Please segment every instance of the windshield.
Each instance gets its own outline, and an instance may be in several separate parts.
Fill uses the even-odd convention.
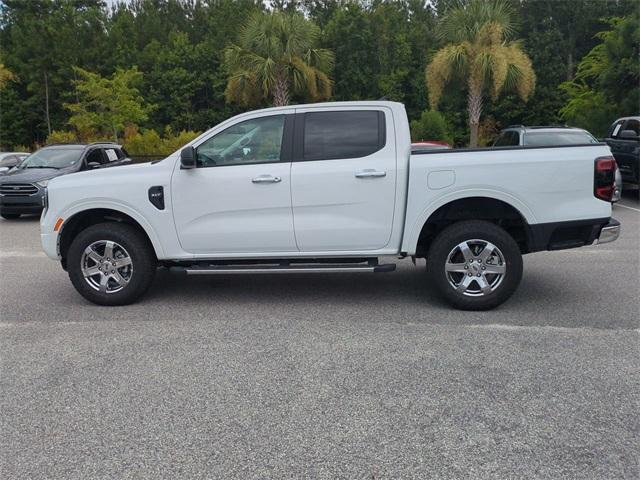
[[[527,132],[524,137],[524,144],[531,146],[547,146],[564,145],[587,144],[598,143],[596,139],[589,133],[584,131],[559,131],[555,132]]]
[[[26,158],[19,166],[20,169],[29,168],[50,168],[59,169],[69,167],[77,163],[82,155],[83,148],[56,148],[54,149],[43,149],[36,152]]]

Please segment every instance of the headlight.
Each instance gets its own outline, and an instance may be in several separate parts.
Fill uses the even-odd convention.
[[[45,188],[48,184],[49,180],[44,180],[42,181],[36,182],[36,184],[43,188]]]

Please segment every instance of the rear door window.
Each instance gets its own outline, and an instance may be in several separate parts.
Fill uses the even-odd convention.
[[[98,148],[95,148],[87,154],[86,161],[87,164],[92,163],[97,163],[102,165],[106,163],[106,157],[103,153],[102,149]]]
[[[345,111],[313,112],[303,114],[303,133],[302,160],[323,160],[356,158],[368,156],[383,148],[385,144],[385,126],[384,113],[376,110],[361,110],[357,111]]]
[[[120,157],[122,156],[118,155],[118,150],[113,148],[107,148],[103,151],[105,152],[108,163],[115,162],[122,158]]]

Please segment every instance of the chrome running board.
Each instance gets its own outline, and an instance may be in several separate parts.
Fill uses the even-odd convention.
[[[334,265],[319,265],[267,265],[263,266],[255,265],[198,265],[185,267],[177,266],[170,267],[171,271],[177,273],[185,273],[188,275],[218,275],[241,274],[280,274],[311,273],[375,273],[390,272],[395,270],[396,264],[370,265],[356,264],[352,265],[348,264]]]

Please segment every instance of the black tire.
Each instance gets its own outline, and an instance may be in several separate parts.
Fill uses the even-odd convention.
[[[519,246],[511,236],[505,230],[489,221],[462,221],[449,226],[439,233],[430,246],[427,258],[427,271],[432,283],[445,299],[449,303],[456,308],[463,310],[486,310],[491,309],[505,302],[515,291],[520,283],[523,271],[522,255]],[[445,267],[450,254],[459,245],[473,240],[481,240],[492,244],[497,247],[502,255],[506,269],[501,280],[490,293],[482,294],[478,293],[474,296],[457,291],[451,283]],[[480,290],[480,283],[474,283],[474,274],[467,273],[451,274],[455,283],[457,277],[461,282],[468,274],[472,283],[469,288]],[[482,268],[481,264],[474,255],[476,265],[464,263],[464,268]],[[496,280],[499,276],[484,277],[484,273],[480,272],[483,278]],[[459,249],[458,258],[463,253]]]
[[[8,220],[14,220],[19,218],[21,214],[11,213],[4,213],[0,214],[1,217]]]
[[[130,304],[135,301],[147,291],[153,280],[157,267],[157,262],[153,249],[148,240],[140,231],[129,225],[113,222],[93,225],[80,232],[73,241],[69,249],[67,257],[67,268],[70,280],[78,292],[88,300],[96,304],[110,306]],[[83,254],[88,246],[102,240],[113,241],[123,247],[128,253],[131,259],[132,269],[128,283],[121,290],[109,293],[96,290],[86,280],[82,271]]]

